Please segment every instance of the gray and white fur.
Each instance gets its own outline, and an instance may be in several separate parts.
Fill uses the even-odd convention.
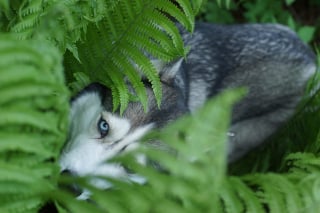
[[[207,99],[227,88],[247,87],[249,91],[248,95],[234,107],[230,130],[234,135],[229,142],[229,161],[233,161],[239,158],[255,147],[259,145],[282,125],[294,112],[296,106],[303,94],[306,82],[316,72],[315,54],[298,38],[296,34],[286,27],[274,24],[253,24],[226,26],[207,24],[201,24],[196,27],[195,33],[191,35],[186,34],[184,37],[186,44],[191,46],[191,50],[183,67],[188,78],[188,107],[191,112],[203,105]]]
[[[316,72],[315,54],[298,38],[296,34],[286,27],[275,24],[218,25],[202,23],[197,23],[193,35],[181,30],[185,45],[191,48],[185,61],[181,59],[169,64],[154,60],[154,64],[159,70],[163,92],[162,108],[158,108],[150,85],[145,81],[148,95],[148,110],[146,114],[139,102],[131,102],[121,117],[118,112],[112,113],[112,102],[110,90],[99,84],[93,84],[87,87],[72,100],[71,109],[69,138],[62,152],[60,163],[62,170],[68,170],[75,175],[104,175],[119,178],[129,178],[140,181],[126,172],[118,163],[104,163],[121,152],[135,147],[140,138],[144,136],[150,129],[160,128],[187,113],[192,113],[203,106],[207,100],[224,90],[228,88],[248,87],[248,95],[234,107],[230,129],[232,135],[229,139],[227,157],[230,162],[237,160],[251,150],[261,144],[292,116],[296,106],[303,94],[307,80]],[[93,181],[95,185],[101,188],[108,187],[106,183],[97,179]],[[107,134],[104,132],[107,122]]]

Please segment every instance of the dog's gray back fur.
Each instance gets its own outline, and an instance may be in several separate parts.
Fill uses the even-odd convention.
[[[179,60],[175,63],[159,66],[163,92],[162,108],[158,109],[151,87],[147,85],[148,101],[148,113],[144,112],[140,103],[130,103],[123,116],[129,119],[136,127],[150,123],[154,123],[156,127],[162,127],[184,114],[194,111],[204,105],[206,101],[225,89],[230,88],[247,87],[248,95],[234,107],[230,130],[231,134],[228,145],[229,150],[228,157],[230,162],[241,157],[253,148],[259,145],[278,129],[294,112],[296,106],[303,94],[306,82],[316,70],[314,53],[289,29],[281,25],[273,24],[250,24],[226,26],[202,23],[197,23],[193,35],[181,30],[185,45],[191,48],[186,60]]]
[[[187,34],[184,37],[186,44],[191,46],[191,50],[183,67],[188,76],[189,82],[189,106],[192,110],[204,104],[199,99],[199,94],[206,94],[206,98],[214,96],[222,90],[226,88],[244,86],[249,87],[250,92],[247,98],[255,103],[250,109],[246,108],[241,110],[247,111],[246,117],[253,113],[253,117],[264,111],[269,109],[268,103],[274,104],[276,97],[300,96],[303,90],[306,80],[315,69],[314,61],[315,57],[309,48],[301,42],[293,32],[283,26],[270,24],[259,24],[227,26],[207,24],[198,24],[193,35]],[[237,113],[234,118],[235,120],[242,119]]]
[[[284,26],[271,24],[253,24],[228,26],[198,23],[192,35],[181,30],[185,44],[191,48],[186,60],[179,59],[178,61],[168,64],[157,61],[152,61],[159,69],[162,86],[163,99],[159,110],[150,84],[146,80],[145,84],[148,96],[148,113],[144,112],[142,105],[138,102],[131,102],[121,117],[116,111],[116,116],[126,119],[130,124],[129,135],[143,126],[148,126],[151,122],[155,128],[160,128],[187,113],[192,112],[201,107],[211,97],[228,88],[248,87],[248,95],[234,107],[230,129],[231,135],[228,142],[229,153],[227,158],[230,162],[239,158],[255,147],[259,145],[278,129],[294,112],[296,105],[303,95],[305,84],[315,71],[315,55],[294,33]],[[100,85],[87,87],[74,101],[72,107],[79,107],[81,96],[85,96],[84,92],[99,93],[101,97],[100,102],[95,104],[101,105],[104,111],[112,112],[112,103],[110,90]],[[73,147],[64,150],[63,166],[68,165],[72,157],[68,156]],[[99,118],[88,118],[94,129]],[[123,136],[121,140],[113,142],[118,145],[127,138]],[[112,151],[112,143],[108,140],[111,145],[107,150]],[[111,131],[114,124],[109,123]],[[134,89],[129,85],[130,90],[134,93]],[[128,146],[127,141],[125,146],[122,151]],[[83,111],[74,109],[73,112]],[[66,166],[64,169],[73,169]]]
[[[181,66],[187,82],[183,89],[188,91],[187,99],[188,107],[191,112],[203,105],[208,98],[212,97],[226,88],[247,87],[249,91],[246,97],[234,107],[232,119],[232,124],[230,131],[235,135],[229,139],[229,160],[232,161],[240,157],[254,147],[259,145],[293,114],[295,108],[303,93],[306,82],[315,71],[315,55],[293,32],[284,26],[273,24],[251,24],[227,26],[201,23],[196,26],[194,35],[186,34],[182,35],[185,41],[191,48],[186,61]]]

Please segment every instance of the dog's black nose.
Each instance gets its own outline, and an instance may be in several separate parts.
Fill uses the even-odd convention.
[[[79,196],[83,191],[77,184],[73,183],[63,183],[59,185],[60,188],[61,186],[61,188],[73,193],[75,196]],[[69,176],[70,177],[74,177],[76,176],[72,171],[68,170],[64,170],[62,171],[61,172],[61,176],[65,176],[65,177]]]
[[[70,170],[66,169],[61,171],[61,175],[74,176],[72,172]]]

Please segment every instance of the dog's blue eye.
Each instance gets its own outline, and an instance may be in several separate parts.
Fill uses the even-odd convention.
[[[109,130],[109,124],[102,118],[100,118],[98,122],[98,129],[101,136],[101,138],[103,138],[108,134]]]

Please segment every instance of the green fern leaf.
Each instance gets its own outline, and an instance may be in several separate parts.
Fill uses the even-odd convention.
[[[120,95],[119,95],[117,90],[116,87],[112,86],[110,88],[112,92],[113,104],[113,111],[115,111],[120,105],[120,100],[119,102],[120,98]],[[108,85],[110,85],[109,83]]]
[[[9,0],[1,0],[0,3],[0,8],[3,8],[3,11],[8,11],[9,9]]]
[[[176,50],[172,50],[172,40],[168,34],[167,34],[156,25],[151,23],[145,23],[147,24],[142,27],[138,27],[133,35],[127,38],[129,42],[141,51],[144,50],[150,53],[153,57],[158,58],[159,58],[164,61],[168,61],[168,62],[179,55]],[[156,34],[159,39],[157,41],[153,41],[150,39],[145,38],[145,35],[150,35],[152,34]]]
[[[23,152],[36,154],[44,157],[48,157],[48,158],[53,154],[43,146],[39,146],[38,141],[44,141],[43,137],[34,137],[36,136],[31,137],[27,134],[14,135],[12,134],[4,134],[2,133],[0,134],[2,141],[0,144],[0,150],[3,152],[14,151],[14,150]],[[23,143],[20,142],[23,141]]]
[[[264,203],[267,205],[271,212],[299,212],[302,207],[301,200],[297,192],[297,188],[287,177],[275,174],[267,174],[263,175],[251,175],[245,178],[246,181],[249,181],[249,183],[257,186],[263,191],[260,193],[263,204]]]
[[[137,95],[140,100],[140,102],[145,105],[143,105],[144,109],[147,109],[147,104],[146,106],[147,100],[147,94],[143,83],[142,83],[139,75],[137,75],[136,71],[130,62],[131,61],[126,61],[125,58],[119,57],[120,58],[115,58],[114,63],[116,63],[119,70],[122,70],[132,85],[136,92],[136,97]]]
[[[229,176],[227,185],[228,184],[233,187],[236,192],[241,200],[243,203],[245,210],[244,212],[249,213],[254,213],[265,212],[264,208],[263,208],[262,204],[259,199],[255,194],[253,190],[252,190],[238,177],[230,177]]]
[[[201,8],[205,1],[201,0],[191,0],[192,5],[194,13],[194,14],[198,14]]]
[[[244,212],[245,208],[243,205],[243,204],[240,199],[239,199],[236,191],[234,185],[230,184],[230,182],[225,182],[220,191],[219,192],[220,198],[222,201],[225,211],[226,212]]]
[[[189,2],[187,1],[177,1],[178,4],[179,2],[179,6],[181,6],[183,10],[181,10],[172,2],[168,0],[165,0],[161,1],[156,1],[153,3],[157,6],[155,7],[161,11],[164,11],[168,13],[178,20],[179,24],[180,23],[190,31],[194,30],[193,29],[194,15],[193,15],[191,7]]]
[[[305,207],[301,208],[301,212],[307,212],[314,213],[318,212],[318,211],[320,207],[319,203],[320,199],[318,192],[320,190],[319,185],[319,172],[315,173],[314,173],[307,175],[306,174],[298,176],[296,180],[301,200],[302,203],[303,201],[304,206]]]
[[[17,19],[19,21],[12,26],[10,31],[15,33],[18,37],[20,39],[25,39],[30,38],[33,34],[39,23],[40,17],[42,13],[43,9],[42,8],[42,3],[44,3],[40,0],[35,0],[33,1],[29,1],[21,4],[19,10],[19,11]]]
[[[282,193],[278,191],[277,187],[273,185],[270,185],[270,180],[268,181],[267,177],[262,175],[257,174],[255,175],[250,175],[248,178],[249,185],[257,186],[259,191],[258,190],[257,195],[260,198],[262,203],[267,206],[268,211],[275,212],[285,212],[285,208],[284,197]]]
[[[16,35],[6,35],[0,34],[0,57],[7,60],[0,62],[0,75],[9,78],[1,78],[0,91],[2,98],[0,102],[0,133],[1,137],[0,146],[0,212],[36,212],[48,198],[45,194],[53,190],[56,183],[52,177],[57,175],[58,171],[57,166],[51,161],[56,161],[58,155],[65,137],[67,125],[68,101],[68,93],[64,85],[62,69],[62,58],[57,49],[44,40],[32,41],[20,41],[16,39]]]
[[[74,75],[75,81],[70,83],[69,86],[71,89],[73,95],[77,94],[81,90],[86,86],[89,85],[90,81],[89,77],[85,74],[82,72],[75,72]]]
[[[144,107],[146,107],[146,94],[142,88],[142,84],[137,76],[139,71],[134,68],[138,67],[150,81],[159,105],[161,100],[161,87],[158,75],[153,66],[146,57],[147,53],[164,61],[168,61],[185,55],[186,51],[183,46],[183,43],[176,25],[161,12],[159,10],[163,11],[173,16],[185,26],[191,30],[193,21],[191,4],[187,1],[182,1],[178,3],[183,10],[178,9],[175,5],[168,1],[152,1],[154,2],[135,0],[137,1],[127,1],[115,2],[110,9],[105,11],[105,17],[94,26],[88,24],[86,42],[77,45],[81,65],[68,56],[65,61],[72,66],[66,70],[82,70],[90,77],[91,81],[96,80],[102,82],[107,79],[112,84],[107,87],[113,87],[113,93],[117,90],[117,94],[113,94],[113,97],[117,97],[121,99],[115,101],[120,103],[121,113],[125,108],[129,101],[128,90],[120,80],[127,76],[130,82]],[[78,66],[86,67],[84,69]],[[116,72],[122,74],[115,74]]]
[[[124,82],[122,77],[124,77],[118,72],[109,72],[108,75],[113,85],[117,85],[118,86],[114,88],[117,90],[117,94],[119,95],[120,107],[120,114],[122,114],[128,105],[129,99],[128,89]],[[112,70],[116,70],[116,66],[115,64],[111,64],[109,68]]]
[[[125,52],[127,56],[128,56],[133,60],[139,62],[140,66],[139,65],[139,70],[148,78],[152,85],[152,88],[154,92],[156,98],[158,102],[158,106],[160,106],[160,101],[162,96],[160,80],[157,74],[156,70],[148,58],[141,54],[139,52],[136,48],[130,48],[132,49],[127,49]],[[146,107],[145,102],[146,104],[147,98],[144,90],[144,94],[140,94],[143,95],[144,100],[141,99],[141,101],[146,101],[141,103]],[[136,91],[138,90],[139,86],[141,87],[138,82],[137,83],[132,85],[135,87]],[[137,73],[132,74],[137,76]],[[131,81],[131,83],[135,83],[133,82]]]

